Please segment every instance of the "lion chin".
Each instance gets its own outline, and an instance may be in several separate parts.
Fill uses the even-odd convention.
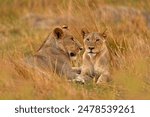
[[[92,57],[91,58],[96,56],[96,53],[88,53],[88,56]]]

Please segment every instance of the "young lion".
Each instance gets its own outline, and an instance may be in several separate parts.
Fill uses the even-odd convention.
[[[77,82],[81,82],[84,83],[89,81],[95,78],[95,82],[98,84],[103,82],[107,82],[108,81],[110,77],[110,73],[109,68],[110,58],[109,53],[105,42],[105,38],[106,36],[104,31],[104,33],[92,32],[90,33],[86,28],[82,29],[82,35],[84,39],[84,43],[85,51],[83,55],[83,63],[81,73],[78,77]]]
[[[55,72],[59,75],[63,75],[67,77],[70,80],[74,79],[78,76],[74,69],[72,69],[71,62],[71,60],[76,58],[77,54],[82,50],[82,46],[81,45],[73,35],[72,35],[67,26],[63,26],[62,28],[58,27],[55,28],[45,41],[37,52],[34,56],[34,61],[36,65],[45,70],[51,70]]]

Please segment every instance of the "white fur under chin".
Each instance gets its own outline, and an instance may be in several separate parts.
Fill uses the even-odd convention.
[[[73,60],[76,60],[77,58],[75,55],[74,57],[70,57],[72,61]]]
[[[88,53],[88,54],[91,58],[97,55],[94,53]]]

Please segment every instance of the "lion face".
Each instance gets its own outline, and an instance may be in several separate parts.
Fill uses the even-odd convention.
[[[56,36],[57,40],[57,46],[63,50],[63,51],[69,55],[70,59],[75,60],[73,59],[77,59],[76,58],[79,53],[83,48],[82,46],[78,41],[72,34],[69,30],[68,27],[65,27],[61,28],[55,28],[54,31],[54,35]]]
[[[84,39],[84,43],[85,51],[89,54],[87,55],[94,56],[102,51],[103,47],[105,44],[105,36],[102,32],[102,34],[97,32],[91,32],[91,33],[86,30],[88,29],[84,30],[86,29],[82,30],[82,34]]]
[[[77,54],[83,49],[81,45],[76,38],[75,38],[71,35],[67,35],[69,36],[64,37],[64,43],[63,41],[64,47],[68,53],[70,57],[72,60],[76,59]]]

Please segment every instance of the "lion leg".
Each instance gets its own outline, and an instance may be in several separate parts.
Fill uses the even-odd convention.
[[[81,67],[72,67],[72,69],[75,73],[80,74],[81,74]]]
[[[83,76],[81,75],[79,75],[76,79],[72,80],[76,83],[83,84],[85,84],[85,81]]]
[[[79,74],[78,74],[75,72],[71,70],[69,72],[68,70],[65,74],[65,75],[68,79],[69,80],[73,80],[77,78]]]
[[[77,83],[85,84],[86,83],[90,82],[93,78],[87,75],[79,75],[74,81]]]
[[[109,75],[107,74],[101,74],[99,78],[97,79],[96,84],[98,84],[107,83],[109,80]]]

